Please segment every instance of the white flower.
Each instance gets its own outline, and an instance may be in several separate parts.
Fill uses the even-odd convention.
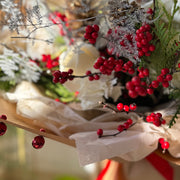
[[[115,98],[116,101],[121,94],[121,88],[118,86],[113,86],[116,82],[113,77],[113,76],[102,75],[100,79],[98,80],[91,81],[90,82],[88,78],[82,78],[74,79],[73,81],[69,81],[64,84],[69,90],[73,91],[77,91],[79,92],[78,97],[81,101],[81,105],[83,109],[89,109],[94,107],[97,106],[99,101],[103,101],[104,100],[103,96],[107,98],[110,96]],[[70,48],[67,52],[60,57],[60,70],[63,71],[68,71],[70,68],[74,70],[74,75],[85,75],[86,70],[91,70],[91,72],[95,72],[96,70],[92,68],[94,63],[99,56],[99,52],[96,49],[96,48],[91,45],[84,43],[80,43],[79,46],[79,50],[77,51],[76,47],[74,47]]]
[[[85,75],[86,71],[90,69],[93,65],[96,60],[99,56],[99,53],[95,47],[89,44],[83,43],[81,42],[76,45],[69,48],[67,52],[63,53],[60,57],[60,70],[63,71],[68,71],[69,69],[73,69],[73,74],[76,75]]]

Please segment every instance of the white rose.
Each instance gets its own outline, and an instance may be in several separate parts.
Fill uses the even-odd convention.
[[[75,79],[72,81],[68,81],[63,85],[66,87],[71,91],[77,91],[79,92],[78,97],[81,101],[81,105],[83,109],[89,109],[94,107],[97,106],[99,101],[103,101],[103,96],[107,97],[113,95],[114,95],[116,101],[121,94],[121,90],[120,87],[114,87],[113,85],[114,81],[112,81],[113,77],[114,76],[110,76],[102,75],[100,79],[98,80],[91,81],[90,82],[88,78],[79,78]],[[71,47],[68,51],[60,56],[60,70],[63,71],[67,71],[71,68],[74,72],[73,75],[85,75],[85,74],[87,70],[92,70],[90,71],[95,72],[96,70],[92,68],[96,60],[99,56],[99,53],[95,47],[89,44],[84,43],[80,43],[82,44],[79,44],[80,48],[80,51],[75,51],[75,47]]]

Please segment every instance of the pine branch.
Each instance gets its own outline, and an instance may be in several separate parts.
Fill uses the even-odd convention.
[[[175,124],[177,119],[178,119],[178,115],[180,115],[180,105],[179,105],[176,112],[169,123],[169,128],[170,128]]]

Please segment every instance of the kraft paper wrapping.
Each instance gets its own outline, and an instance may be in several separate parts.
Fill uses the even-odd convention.
[[[98,113],[96,111],[92,111],[92,118],[86,118],[85,115],[81,116],[81,111],[74,110],[68,106],[43,96],[39,90],[32,84],[27,82],[23,82],[18,85],[15,91],[11,93],[4,93],[3,97],[16,104],[16,111],[18,115],[25,118],[22,127],[26,124],[33,125],[38,127],[44,127],[47,131],[46,136],[59,141],[71,145],[76,146],[72,143],[75,141],[81,165],[84,165],[111,158],[118,157],[123,160],[132,162],[141,160],[158,148],[158,139],[161,137],[165,138],[170,143],[169,154],[167,154],[174,163],[179,164],[180,152],[180,124],[179,120],[170,130],[167,125],[159,127],[149,123],[145,123],[136,113],[120,113],[114,114],[111,112],[102,112]],[[104,134],[111,134],[117,132],[117,126],[129,118],[131,118],[135,124],[134,126],[114,137],[110,137],[98,138],[96,131],[100,128],[104,129]],[[169,104],[169,106],[161,112],[168,117],[170,117],[171,113],[174,113],[174,109],[169,107],[173,104]],[[97,117],[94,113],[95,112],[99,115]],[[17,125],[20,121],[13,124]],[[48,133],[52,135],[54,136],[48,136]],[[30,128],[26,128],[24,129],[31,130]],[[164,157],[162,153],[160,153]]]

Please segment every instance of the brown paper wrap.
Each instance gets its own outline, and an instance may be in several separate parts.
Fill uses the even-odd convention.
[[[0,114],[5,114],[9,117],[8,118],[7,120],[0,120],[6,123],[10,124],[23,129],[31,132],[37,134],[42,135],[53,140],[75,147],[75,143],[74,141],[64,137],[61,137],[57,135],[50,130],[46,128],[45,131],[46,132],[40,132],[40,129],[43,128],[43,124],[36,124],[35,125],[34,120],[26,118],[21,116],[16,113],[16,105],[15,103],[11,103],[7,101],[2,98],[0,98],[0,102],[1,106],[0,110]]]
[[[1,106],[0,110],[0,114],[7,114],[8,118],[7,120],[1,120],[1,121],[15,126],[31,132],[37,134],[42,135],[53,140],[60,142],[64,144],[69,145],[75,147],[75,143],[74,140],[71,140],[65,137],[64,137],[57,135],[49,129],[48,130],[46,126],[45,132],[40,132],[40,129],[43,128],[43,124],[40,124],[34,123],[35,121],[31,119],[27,118],[21,116],[16,113],[16,105],[15,103],[11,103],[6,100],[5,100],[2,98],[0,98],[0,102]],[[180,158],[176,158],[172,157],[166,150],[166,153],[162,153],[162,149],[159,148],[159,149],[155,151],[156,154],[174,164],[179,165],[180,165]],[[82,116],[87,117],[88,113],[92,116],[92,113],[94,118],[94,115],[102,114],[102,111],[101,113],[97,111],[96,112],[95,114],[94,114],[88,110],[87,112],[85,111],[80,111],[77,113],[81,114],[82,112]],[[122,162],[122,160],[118,158],[116,158],[112,159],[120,162]]]

